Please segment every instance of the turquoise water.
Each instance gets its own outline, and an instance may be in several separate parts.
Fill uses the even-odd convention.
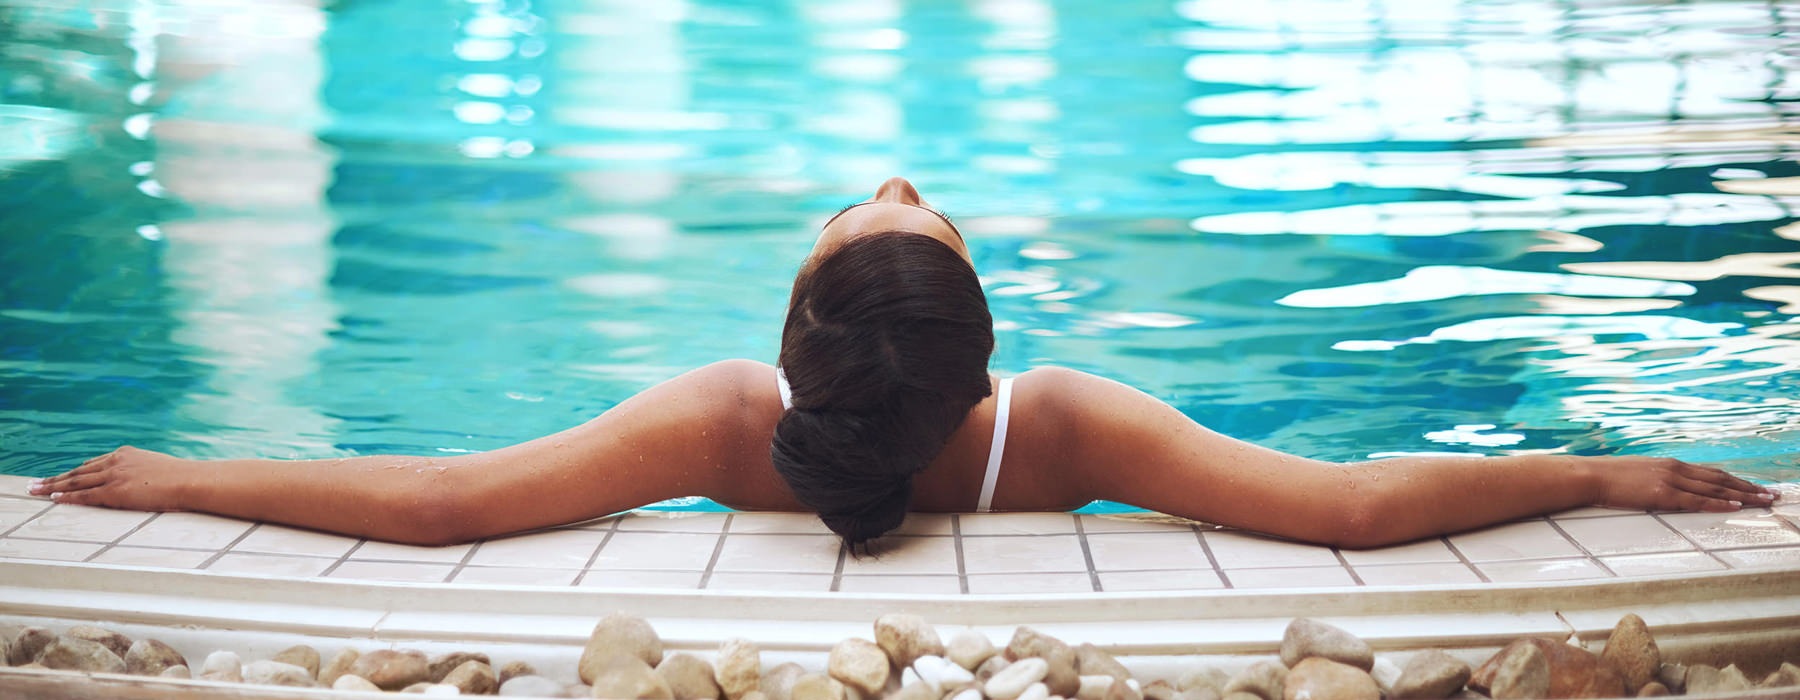
[[[63,5],[0,1],[0,473],[46,475],[124,442],[195,457],[463,453],[506,445],[581,422],[650,384],[719,358],[773,359],[790,277],[820,223],[892,174],[908,176],[967,233],[997,316],[1000,373],[1056,363],[1143,387],[1218,431],[1329,460],[1408,452],[1621,451],[1723,461],[1761,479],[1799,478],[1800,184],[1796,11],[1773,2],[872,2],[675,2],[207,3],[101,2]]]

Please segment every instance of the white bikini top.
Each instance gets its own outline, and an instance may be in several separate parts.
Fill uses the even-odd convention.
[[[990,511],[999,471],[1003,458],[1006,437],[1008,428],[1013,377],[1000,379],[997,401],[997,408],[991,445],[977,505],[977,512],[985,513]],[[777,368],[778,389],[784,410],[793,409],[791,389],[782,370]]]

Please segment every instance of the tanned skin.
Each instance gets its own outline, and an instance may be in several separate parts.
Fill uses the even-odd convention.
[[[449,457],[375,456],[303,461],[252,459],[197,461],[125,446],[29,487],[29,493],[64,503],[150,511],[196,511],[402,543],[432,545],[459,543],[599,517],[674,497],[701,496],[743,510],[803,510],[769,462],[770,442],[782,409],[773,366],[733,359],[696,369],[637,395],[578,427],[490,452]],[[1068,510],[1098,498],[1301,541],[1351,548],[1377,547],[1585,505],[1647,510],[1730,511],[1774,502],[1773,492],[1713,468],[1665,458],[1540,455],[1493,457],[1414,456],[1346,465],[1303,458],[1219,435],[1142,391],[1080,371],[1043,367],[1016,377],[1009,429],[993,506],[1008,511]],[[991,396],[976,406],[933,464],[914,479],[914,511],[965,512],[975,508],[993,429],[997,400]],[[969,258],[960,234],[901,178],[893,178],[870,199],[828,222],[810,259],[821,259],[853,235],[903,229],[936,238]]]

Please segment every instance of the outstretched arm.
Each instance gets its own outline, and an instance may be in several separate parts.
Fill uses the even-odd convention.
[[[1340,464],[1302,458],[1246,443],[1210,431],[1160,401],[1124,385],[1081,373],[1061,371],[1054,377],[1053,410],[1068,425],[1067,467],[1087,494],[1180,516],[1312,542],[1355,548],[1382,546],[1585,505],[1603,505],[1634,509],[1732,511],[1744,504],[1765,505],[1774,499],[1772,492],[1718,470],[1665,458],[1534,455],[1498,457],[1406,457],[1355,464]]]
[[[244,460],[195,461],[127,447],[90,460],[74,470],[32,486],[33,495],[50,495],[56,502],[130,509],[198,511],[403,543],[447,544],[598,517],[673,497],[731,492],[734,473],[743,468],[743,376],[761,366],[745,362],[725,362],[695,370],[635,396],[589,422],[566,431],[491,452],[447,457],[377,456],[304,461]]]

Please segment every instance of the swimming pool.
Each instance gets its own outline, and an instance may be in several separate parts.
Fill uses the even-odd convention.
[[[773,359],[790,277],[819,223],[893,173],[908,176],[968,234],[998,321],[997,372],[1063,364],[1134,383],[1219,431],[1319,458],[1348,459],[1401,452],[1645,452],[1716,461],[1768,479],[1796,479],[1800,240],[1792,11],[1773,2],[1643,3],[1036,2],[538,3],[350,4],[324,11],[301,3],[97,3],[66,7],[0,0],[0,473],[48,475],[124,442],[190,456],[316,457],[377,452],[454,453],[489,449],[579,423],[651,383],[719,358]]]

